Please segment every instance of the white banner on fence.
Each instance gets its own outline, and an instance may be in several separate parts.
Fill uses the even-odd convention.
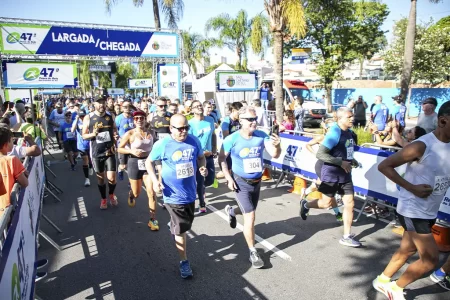
[[[164,96],[168,97],[173,100],[177,98],[181,100],[181,85],[180,68],[179,64],[167,64],[163,65],[158,65],[158,91],[160,96]]]
[[[42,156],[32,159],[32,167],[28,178],[29,184],[22,195],[19,197],[18,206],[13,217],[12,224],[9,230],[2,249],[2,259],[0,265],[0,294],[2,299],[32,299],[35,273],[35,265],[37,250],[36,238],[38,234],[38,224],[40,213],[41,198],[43,191],[45,177]]]
[[[387,157],[392,153],[369,148],[360,148],[354,152],[354,157],[361,165],[361,167],[352,169],[352,176],[355,192],[393,203],[396,203],[399,189],[397,185],[378,171],[378,165]],[[280,157],[276,159],[270,157],[266,150],[264,153],[264,163],[278,168],[290,171],[293,174],[297,174],[312,178],[316,178],[315,169],[315,165],[317,161],[316,156],[307,150],[306,145],[310,138],[285,134],[281,134],[281,145],[282,151]],[[448,191],[446,196],[443,200],[438,218],[446,220],[450,220],[450,191]],[[396,169],[399,174],[404,175],[406,168],[406,164]]]
[[[218,88],[219,91],[249,91],[257,89],[257,83],[256,74],[251,73],[235,72],[217,72]]]
[[[128,81],[128,85],[129,89],[141,89],[152,88],[153,86],[153,84],[152,79],[148,78],[144,79],[129,79]]]
[[[30,96],[30,90],[28,89],[5,89],[5,100],[15,102],[20,100],[24,102],[25,103],[31,103]],[[37,94],[37,90],[36,89],[32,89],[32,93],[33,97]]]
[[[108,95],[125,95],[125,93],[124,89],[116,88],[109,88],[107,89]]]

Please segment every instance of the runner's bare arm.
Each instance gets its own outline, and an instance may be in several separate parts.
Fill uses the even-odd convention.
[[[78,122],[79,118],[78,114],[72,124],[71,131],[71,132],[75,132]]]
[[[204,168],[206,165],[206,159],[204,155],[202,153],[202,155],[197,157],[197,162],[198,168]]]
[[[316,151],[311,147],[317,144],[320,144],[321,142],[324,138],[324,136],[316,136],[306,144],[306,149],[314,155],[316,155]]]
[[[118,149],[118,153],[125,154],[133,154],[132,150],[124,147],[130,143],[131,133],[133,131],[128,131],[120,140],[120,141],[117,151]]]
[[[264,143],[265,146],[267,151],[272,158],[277,158],[280,156],[281,152],[281,141],[279,136],[273,133],[269,140],[266,140]]]
[[[403,148],[404,147],[409,143],[403,139],[398,131],[397,127],[394,127],[393,130],[393,139],[399,146]]]
[[[217,153],[217,137],[215,133],[213,131],[212,138],[212,153],[215,154]]]
[[[154,161],[151,160],[149,155],[149,157],[146,160],[145,165],[148,173],[152,182],[158,182],[158,178],[156,176],[154,165]]]
[[[228,169],[227,163],[226,160],[229,155],[229,153],[224,151],[223,146],[222,147],[219,156],[219,164],[222,168],[222,170],[227,180],[232,180],[232,178],[229,170]]]
[[[90,133],[89,134],[89,130],[90,116],[88,115],[87,114],[83,120],[82,137],[83,139],[88,140],[89,140],[97,136],[98,132]]]

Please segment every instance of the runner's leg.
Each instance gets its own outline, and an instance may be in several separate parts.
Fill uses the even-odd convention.
[[[176,247],[178,251],[181,262],[187,260],[186,245],[186,233],[181,233],[183,234],[175,235],[175,237]]]
[[[413,241],[409,231],[405,231],[403,235],[399,249],[395,252],[390,261],[383,272],[386,277],[390,278],[406,263],[407,259],[416,253],[417,249]]]
[[[143,181],[147,191],[149,209],[150,213],[150,219],[156,219],[156,213],[157,209],[156,196],[153,190],[153,187],[150,176],[146,174],[143,177]]]
[[[343,219],[344,231],[344,236],[350,234],[351,232],[351,228],[353,220],[354,199],[354,195],[343,195],[342,199],[344,203]]]
[[[331,205],[332,207],[333,199],[335,204],[336,202],[334,199],[334,197],[329,197],[324,194],[322,194],[322,198],[320,199],[309,201],[307,205],[308,208],[325,209],[329,208]]]

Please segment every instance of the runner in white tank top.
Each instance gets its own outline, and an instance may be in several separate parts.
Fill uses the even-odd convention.
[[[374,288],[383,293],[391,300],[404,300],[403,290],[407,285],[422,277],[427,273],[435,269],[439,258],[438,249],[430,228],[434,225],[441,202],[450,184],[450,160],[448,156],[450,152],[450,101],[446,101],[441,107],[438,114],[437,129],[408,145],[400,151],[384,160],[379,166],[379,171],[401,187],[399,195],[397,210],[400,222],[405,230],[400,246],[381,275],[373,281]],[[410,264],[404,273],[394,282],[390,282],[391,277],[406,263],[406,260],[418,251],[420,259]],[[404,177],[397,173],[395,168],[404,164],[408,164]]]

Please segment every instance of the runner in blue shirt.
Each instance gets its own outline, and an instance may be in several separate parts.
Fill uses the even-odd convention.
[[[405,123],[406,111],[407,109],[402,100],[401,96],[395,96],[394,98],[393,96],[394,103],[394,107],[392,113],[392,119],[396,121],[399,125],[398,129],[399,133],[402,133],[404,128],[405,128]]]
[[[265,111],[266,110],[268,109],[268,105],[269,99],[270,88],[267,83],[263,83],[260,89],[260,99],[263,105],[262,105]]]
[[[69,162],[71,163],[71,170],[75,172],[75,158],[78,154],[77,146],[76,135],[72,130],[72,121],[71,117],[72,115],[70,111],[68,111],[64,114],[65,118],[64,122],[60,126],[59,130],[60,138],[62,141],[64,150],[67,154]]]
[[[375,98],[375,102],[376,104],[373,109],[372,114],[373,124],[377,125],[378,131],[380,131],[384,130],[388,120],[389,116],[389,110],[387,106],[383,103],[382,102],[382,97],[380,96],[376,96]]]
[[[198,170],[196,174],[197,186],[197,191],[199,202],[199,213],[206,213],[205,196],[205,187],[212,185],[215,177],[215,168],[214,164],[213,153],[216,153],[216,137],[214,133],[215,127],[213,118],[204,115],[204,108],[200,101],[194,100],[191,105],[194,116],[188,123],[190,127],[189,133],[197,137],[200,141],[202,149],[206,158],[206,167],[208,170],[208,175],[205,179]]]
[[[83,172],[85,177],[85,181],[84,186],[86,187],[90,186],[90,181],[89,176],[93,176],[93,168],[92,163],[90,159],[89,152],[90,148],[89,147],[90,141],[82,139],[82,134],[83,120],[86,115],[85,111],[81,109],[72,124],[71,132],[76,133],[77,143],[77,149],[80,153],[83,160]]]
[[[131,114],[131,102],[128,100],[124,100],[122,103],[122,114],[116,116],[115,121],[119,136],[118,145],[120,144],[120,139],[124,136],[126,132],[134,128],[134,123],[133,118]],[[129,155],[120,153],[118,155],[119,163],[118,176],[119,180],[124,180],[124,169],[126,168]]]
[[[219,157],[219,162],[227,180],[229,189],[236,191],[236,199],[239,205],[239,208],[234,208],[229,205],[225,206],[225,211],[228,216],[228,220],[231,228],[236,228],[236,214],[242,214],[244,218],[244,236],[250,251],[250,261],[254,268],[262,268],[264,263],[255,248],[255,233],[254,228],[255,212],[259,199],[263,169],[263,156],[264,148],[274,158],[279,158],[281,151],[279,136],[273,134],[270,138],[265,132],[257,130],[257,116],[255,108],[250,106],[242,107],[238,113],[241,129],[225,138],[222,147]],[[232,175],[228,167],[226,161],[226,157],[231,157],[233,161],[232,168]]]
[[[198,168],[202,176],[207,176],[208,172],[205,166],[205,158],[199,139],[188,134],[189,126],[185,116],[178,114],[171,117],[170,122],[170,127],[171,135],[160,140],[155,143],[149,156],[146,162],[146,167],[152,181],[154,191],[158,193],[162,190],[165,206],[171,217],[170,226],[171,232],[174,236],[180,259],[180,272],[183,279],[194,276],[186,254],[186,232],[191,229],[194,218],[196,191],[196,180],[195,173]],[[159,174],[161,174],[160,179],[156,177],[154,166],[156,161],[161,161],[163,165],[157,165]]]
[[[317,159],[323,161],[324,163],[321,169],[321,183],[318,190],[322,193],[322,199],[310,201],[303,199],[300,203],[300,215],[303,220],[306,220],[310,208],[323,209],[327,209],[332,206],[335,201],[335,193],[342,195],[342,199],[344,203],[343,222],[344,228],[344,234],[339,242],[343,245],[353,247],[358,247],[362,245],[351,233],[351,227],[353,220],[354,194],[354,188],[351,175],[352,166],[357,166],[360,164],[353,158],[354,148],[357,144],[357,137],[350,129],[353,125],[353,114],[351,109],[347,107],[342,107],[337,110],[338,122],[329,129],[316,155]]]

